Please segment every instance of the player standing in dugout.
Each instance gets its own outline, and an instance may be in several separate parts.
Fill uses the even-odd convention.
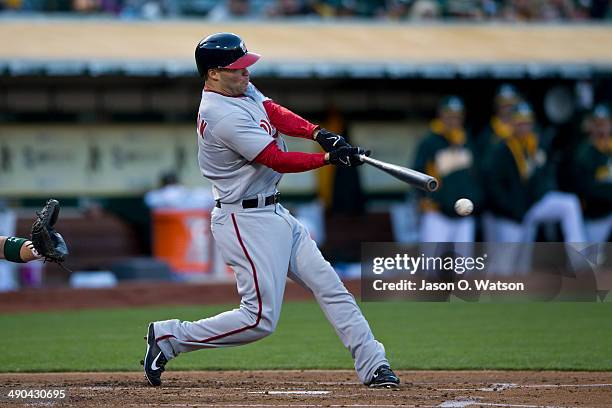
[[[413,169],[435,177],[441,182],[437,191],[426,194],[419,192],[421,216],[419,235],[421,242],[473,242],[475,238],[475,216],[462,217],[457,213],[454,207],[458,199],[467,198],[473,202],[475,207],[479,209],[482,195],[475,167],[472,143],[464,126],[465,109],[463,101],[458,96],[447,96],[442,99],[438,107],[438,116],[431,122],[429,131],[417,147]]]
[[[579,145],[574,155],[570,182],[572,190],[577,193],[580,199],[585,219],[585,231],[588,242],[605,243],[612,233],[612,117],[609,107],[604,104],[597,104],[589,115],[586,125],[588,138]]]
[[[211,230],[226,263],[233,267],[241,300],[239,308],[194,322],[180,321],[176,319],[149,323],[146,354],[143,361],[145,376],[151,386],[159,386],[166,363],[181,353],[202,349],[243,345],[264,338],[275,330],[280,314],[287,276],[312,292],[323,311],[353,358],[359,379],[369,387],[397,387],[400,381],[390,368],[383,345],[375,339],[364,316],[330,264],[324,258],[304,227],[280,204],[277,186],[283,174],[309,171],[329,164],[345,167],[360,166],[359,154],[368,154],[362,148],[350,146],[343,137],[314,125],[264,96],[250,83],[248,67],[255,63],[261,56],[249,52],[240,37],[231,33],[217,33],[203,39],[196,47],[195,56],[199,74],[205,79],[197,123],[199,165],[203,175],[212,182],[216,204],[211,217]],[[317,141],[327,153],[289,152],[280,133]]]
[[[488,202],[495,219],[495,238],[497,242],[532,242],[536,239],[537,226],[543,222],[560,222],[565,242],[585,242],[583,217],[578,198],[573,193],[557,191],[556,166],[547,153],[550,149],[550,141],[543,141],[535,130],[535,115],[530,105],[524,101],[515,105],[512,116],[512,134],[492,147],[484,165],[486,178],[485,185],[488,191]]]

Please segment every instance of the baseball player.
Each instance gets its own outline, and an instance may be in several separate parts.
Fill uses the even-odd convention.
[[[370,387],[397,387],[400,381],[390,368],[383,345],[375,339],[367,322],[352,296],[346,289],[331,266],[323,257],[306,230],[279,202],[277,187],[283,173],[308,171],[328,164],[347,167],[362,165],[357,155],[366,153],[362,148],[352,147],[340,136],[312,124],[261,94],[250,82],[248,68],[261,57],[248,51],[241,38],[232,33],[217,33],[203,39],[196,47],[195,56],[199,73],[205,80],[197,121],[198,159],[202,174],[212,182],[216,204],[211,217],[211,230],[227,264],[233,268],[241,301],[239,308],[194,322],[182,321],[175,319],[150,323],[148,327],[146,355],[143,361],[145,376],[151,386],[159,386],[166,363],[181,353],[202,349],[243,345],[264,338],[275,330],[279,317],[287,277],[311,291],[344,344],[352,354],[359,379]],[[316,140],[327,153],[288,152],[281,134]]]
[[[0,259],[4,259],[16,263],[23,263],[35,260],[42,259],[59,263],[63,262],[68,253],[68,249],[62,236],[53,228],[59,216],[60,206],[57,200],[49,199],[41,211],[37,212],[37,217],[32,227],[31,240],[25,238],[15,237],[0,236]]]
[[[478,154],[485,154],[493,144],[506,139],[512,135],[512,114],[515,107],[522,99],[515,87],[509,84],[502,84],[497,91],[494,100],[495,112],[490,121],[478,137]]]
[[[511,136],[513,131],[512,124],[512,114],[516,104],[520,102],[521,98],[518,92],[514,86],[510,84],[501,84],[497,91],[494,100],[495,112],[491,119],[477,138],[475,146],[477,157],[487,157],[495,145]],[[489,211],[486,194],[481,204],[482,215],[481,217],[483,237],[485,241],[494,241],[496,232],[495,216]],[[486,178],[485,160],[478,160],[476,164],[481,179]]]
[[[590,137],[577,148],[574,158],[572,179],[573,189],[580,197],[585,218],[585,230],[588,241],[600,243],[607,241],[612,231],[612,121],[610,111],[606,105],[600,104],[593,109],[587,122],[587,130]]]
[[[536,228],[540,222],[560,221],[565,242],[585,242],[583,218],[578,198],[573,194],[556,191],[555,169],[534,129],[534,115],[530,105],[526,102],[519,102],[512,113],[512,135],[495,145],[491,150],[485,166],[490,207],[495,218],[495,242],[532,242],[535,238]]]
[[[442,99],[438,109],[438,117],[432,121],[428,135],[422,140],[418,146],[414,165],[414,169],[436,177],[440,182],[440,187],[436,192],[422,196],[420,202],[421,212],[420,240],[424,242],[473,242],[475,233],[475,222],[473,216],[461,217],[454,211],[454,204],[460,198],[464,197],[469,198],[477,207],[482,194],[476,176],[472,150],[468,143],[467,133],[463,126],[464,116],[464,103],[458,96],[450,96]]]

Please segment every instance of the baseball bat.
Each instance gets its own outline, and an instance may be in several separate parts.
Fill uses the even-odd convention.
[[[392,164],[371,158],[365,155],[358,155],[361,161],[379,169],[396,178],[420,189],[430,192],[437,190],[439,184],[436,178],[412,169]]]

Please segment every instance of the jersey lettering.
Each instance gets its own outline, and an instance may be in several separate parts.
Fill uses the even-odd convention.
[[[200,114],[198,114],[197,125],[197,129],[198,135],[202,138],[204,138],[204,132],[207,125],[207,122],[201,119]]]
[[[451,173],[470,168],[473,161],[472,153],[466,147],[447,147],[449,148],[442,149],[437,152],[435,156],[435,166],[440,177],[443,177]]]
[[[278,149],[284,150],[281,134],[275,139],[272,135],[278,132],[266,114],[265,108],[262,104],[263,96],[256,97],[254,86],[250,85],[243,98],[229,98],[213,92],[202,92],[202,97],[196,131],[198,142],[198,161],[202,174],[212,180],[214,198],[226,203],[235,203],[262,193],[269,194],[281,178],[281,174],[266,166],[252,164],[256,157],[269,145],[272,140],[277,140]]]
[[[272,136],[273,134],[272,127],[268,121],[264,119],[263,118],[260,122],[260,127],[264,129],[268,134]]]

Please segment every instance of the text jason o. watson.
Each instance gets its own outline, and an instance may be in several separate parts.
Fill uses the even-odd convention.
[[[521,291],[525,290],[525,284],[522,282],[511,282],[493,281],[486,279],[478,279],[471,282],[467,280],[460,280],[456,282],[429,282],[424,280],[420,282],[405,280],[401,280],[393,282],[386,282],[382,280],[377,280],[373,281],[372,286],[375,291],[452,291],[456,290],[465,291],[473,290],[486,291]]]

